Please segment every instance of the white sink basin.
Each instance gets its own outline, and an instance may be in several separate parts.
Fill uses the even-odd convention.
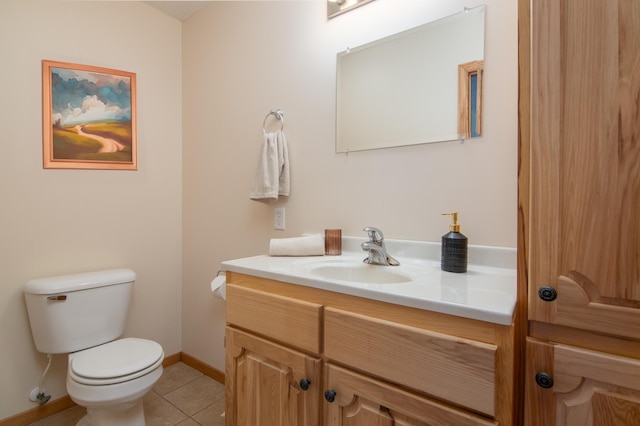
[[[398,271],[393,269],[393,266],[372,265],[363,263],[361,264],[333,263],[335,264],[321,265],[309,268],[310,274],[326,279],[344,281],[356,282],[370,284],[390,284],[407,283],[413,281],[413,278]]]

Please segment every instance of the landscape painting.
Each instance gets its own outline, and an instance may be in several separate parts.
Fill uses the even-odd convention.
[[[137,170],[136,109],[136,77],[134,73],[105,68],[44,60],[43,65],[43,150],[44,168]]]

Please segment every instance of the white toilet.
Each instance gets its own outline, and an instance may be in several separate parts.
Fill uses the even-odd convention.
[[[44,278],[28,281],[24,287],[25,298],[34,341],[38,351],[47,354],[69,353],[66,386],[69,395],[77,404],[87,408],[87,414],[77,425],[93,425],[144,426],[145,422],[142,399],[162,375],[164,354],[162,347],[154,341],[135,338],[117,339],[123,334],[129,303],[136,274],[130,269],[116,269],[96,272]]]

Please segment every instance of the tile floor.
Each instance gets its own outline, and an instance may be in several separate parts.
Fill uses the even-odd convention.
[[[224,385],[181,362],[179,362],[164,369],[163,375],[150,393],[145,396],[144,403],[145,417],[147,426],[199,426],[224,426]],[[31,424],[33,426],[73,426],[86,412],[84,408],[76,406]]]

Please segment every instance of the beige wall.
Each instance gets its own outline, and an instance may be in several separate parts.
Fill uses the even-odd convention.
[[[28,399],[29,391],[36,386],[45,366],[46,357],[36,351],[32,341],[21,287],[26,280],[36,277],[116,267],[131,267],[138,275],[126,334],[154,339],[162,344],[167,355],[181,351],[181,103],[181,23],[141,3],[121,2],[81,3],[28,0],[3,0],[0,4],[0,130],[0,378],[0,419],[34,407]],[[115,68],[138,73],[138,114],[139,171],[78,171],[42,169],[41,59],[47,59]],[[66,356],[56,356],[45,387],[54,399],[65,395]]]
[[[339,226],[345,235],[360,236],[364,225],[379,226],[388,238],[436,241],[448,230],[441,211],[460,210],[463,230],[474,244],[516,247],[517,59],[516,2],[487,0],[486,83],[484,137],[462,144],[454,142],[335,155],[335,56],[337,52],[472,6],[480,1],[379,0],[327,22],[324,1],[215,2],[181,23],[137,2],[56,2],[33,0],[4,0],[0,6],[0,52],[4,71],[0,80],[0,120],[2,153],[0,171],[0,360],[0,419],[34,407],[26,398],[45,367],[45,357],[33,347],[21,290],[22,284],[32,277],[124,266],[137,270],[138,278],[127,334],[158,340],[168,354],[183,351],[223,371],[224,303],[211,297],[208,286],[223,260],[267,252],[269,238],[293,236]],[[83,63],[137,72],[140,170],[135,172],[42,170],[41,164],[41,59]],[[292,169],[292,196],[275,204],[262,204],[248,199],[265,113],[277,107],[284,109]],[[65,356],[56,356],[46,389],[56,399],[64,394]],[[273,206],[286,206],[286,231],[273,231]]]
[[[369,225],[381,228],[388,238],[438,241],[448,230],[448,222],[440,213],[457,209],[461,215],[462,229],[473,244],[516,247],[517,120],[517,2],[497,0],[471,1],[378,0],[327,22],[324,1],[214,2],[183,23],[183,87],[184,109],[183,134],[183,351],[223,371],[224,303],[212,298],[207,286],[224,260],[265,253],[271,237],[289,237],[333,227],[343,228],[343,235],[362,236],[361,228]],[[482,138],[464,143],[452,142],[335,155],[335,55],[340,51],[481,3],[486,4],[485,117]],[[249,200],[248,196],[262,134],[263,116],[274,108],[282,108],[285,114],[285,132],[289,142],[292,179],[291,196],[271,205]],[[286,231],[273,231],[273,206],[286,206]]]

